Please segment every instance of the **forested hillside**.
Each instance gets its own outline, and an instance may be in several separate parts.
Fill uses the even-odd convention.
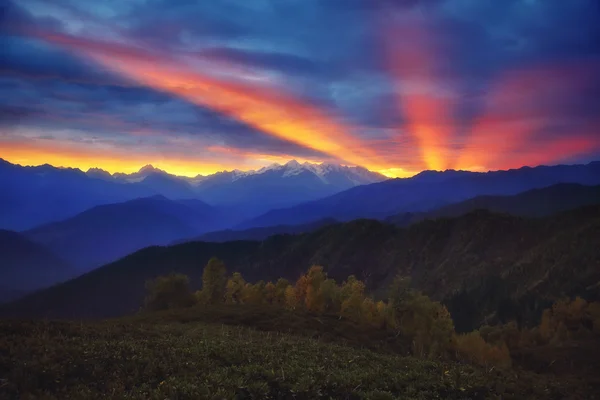
[[[329,226],[312,233],[293,236],[273,236],[262,242],[189,243],[168,247],[150,247],[68,282],[37,293],[2,308],[3,315],[66,317],[106,317],[122,315],[137,311],[143,303],[145,280],[172,272],[179,272],[190,276],[192,287],[199,287],[202,267],[213,255],[223,259],[231,270],[240,271],[248,281],[271,280],[281,277],[295,281],[309,265],[320,264],[332,279],[341,280],[352,274],[365,282],[367,291],[377,296],[382,295],[394,276],[399,273],[411,277],[414,286],[433,298],[447,304],[459,330],[468,330],[485,321],[516,319],[526,322],[539,316],[541,310],[562,295],[581,295],[587,298],[598,298],[600,275],[600,206],[593,206],[542,219],[529,219],[478,211],[460,217],[425,221],[404,230],[375,221],[361,220]]]

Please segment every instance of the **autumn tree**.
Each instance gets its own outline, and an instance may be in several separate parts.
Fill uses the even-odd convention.
[[[351,296],[352,292],[353,285],[358,281],[354,275],[350,275],[347,280],[342,283],[337,292],[334,301],[337,310],[341,311],[343,303]]]
[[[600,317],[600,305],[597,303],[588,303],[583,299],[578,297],[571,301],[566,297],[555,302],[551,308],[544,311],[541,320],[538,331],[542,341],[547,342],[559,343],[569,340],[587,337],[591,337],[599,331],[600,322],[597,317]]]
[[[202,297],[207,304],[215,304],[223,302],[225,294],[227,280],[226,275],[226,268],[224,263],[216,257],[212,257],[204,268],[202,279],[203,283],[202,292]]]
[[[275,295],[273,299],[273,304],[280,305],[284,306],[286,303],[286,297],[285,293],[287,288],[291,286],[290,282],[283,278],[279,278],[281,279],[278,279],[275,285]]]
[[[226,292],[225,294],[226,302],[232,304],[240,304],[242,300],[242,292],[246,284],[246,283],[241,274],[235,271],[230,279],[228,279],[226,286]]]
[[[186,275],[180,274],[172,274],[167,276],[160,276],[155,279],[146,282],[147,295],[145,299],[145,308],[152,311],[164,310],[168,309],[188,307],[194,304],[195,300],[189,286],[189,279]]]
[[[339,291],[339,287],[336,282],[332,279],[327,279],[321,283],[320,290],[323,303],[323,312],[339,312],[341,306],[337,304],[338,293]]]
[[[340,315],[341,315],[359,322],[362,316],[362,304],[364,300],[364,293],[365,287],[364,283],[358,280],[354,277],[350,277],[344,284],[341,289],[345,298],[341,305]]]
[[[465,334],[456,336],[456,349],[459,357],[467,361],[487,367],[511,367],[511,358],[508,348],[504,342],[497,344],[492,344],[485,341],[478,330]]]
[[[254,284],[247,283],[244,287],[242,291],[242,302],[245,304],[250,304],[257,305],[265,303],[265,286],[266,286],[264,281],[260,281]]]
[[[265,286],[265,302],[269,304],[275,304],[276,294],[276,287],[272,282],[268,282]]]
[[[364,321],[365,322],[371,325],[378,325],[378,320],[379,322],[378,316],[377,307],[373,299],[369,297],[365,297],[362,303],[361,308],[361,314]]]
[[[297,305],[295,306],[297,307],[303,304],[304,304],[308,285],[308,279],[306,275],[302,275],[296,282],[295,286],[294,286],[296,298]]]
[[[413,339],[413,352],[418,355],[434,357],[449,350],[453,346],[454,330],[454,325],[450,315],[445,306],[410,288],[410,279],[398,275],[394,280],[390,288],[388,306],[390,307],[391,319],[388,321],[397,332],[405,337]]]
[[[383,301],[379,301],[376,303],[377,319],[378,326],[382,328],[386,328],[391,325],[389,322],[392,316],[390,312],[390,308],[387,303]]]
[[[294,310],[298,307],[299,303],[295,287],[291,285],[289,285],[285,290],[285,304],[286,308],[293,310]]]
[[[306,289],[305,298],[305,305],[308,310],[314,312],[324,312],[325,303],[323,294],[320,289],[322,284],[326,279],[326,277],[321,266],[312,266],[305,276]]]

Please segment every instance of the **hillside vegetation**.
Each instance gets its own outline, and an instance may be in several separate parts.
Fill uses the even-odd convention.
[[[43,398],[50,399],[166,399],[424,399],[482,399],[487,398],[534,399],[587,398],[592,392],[577,381],[559,381],[531,373],[496,370],[491,371],[465,364],[420,359],[376,352],[347,345],[330,343],[314,338],[199,322],[163,322],[149,319],[144,322],[123,320],[94,323],[54,322],[0,322],[0,370],[2,374],[0,397],[19,399]]]
[[[559,302],[545,312],[538,328],[521,330],[510,326],[486,327],[465,335],[455,335],[449,314],[443,306],[409,288],[407,279],[398,276],[390,289],[388,300],[375,303],[363,292],[364,284],[352,276],[340,285],[326,277],[321,267],[313,266],[293,284],[281,279],[274,283],[247,283],[238,272],[228,275],[224,264],[213,257],[202,271],[202,290],[192,293],[187,276],[175,274],[148,281],[144,311],[134,316],[102,322],[48,322],[0,321],[0,332],[4,340],[0,342],[0,398],[72,398],[281,399],[488,399],[587,399],[600,389],[600,382],[593,372],[598,346],[588,346],[589,371],[579,364],[556,375],[538,351],[540,345],[552,346],[543,349],[546,355],[567,349],[563,344],[575,340],[580,346],[582,338],[596,344],[600,333],[600,304],[580,300]],[[508,351],[509,344],[512,353],[520,357],[514,366]]]
[[[579,295],[592,300],[598,298],[600,274],[600,206],[592,206],[541,219],[529,219],[478,211],[456,218],[429,220],[401,229],[375,221],[363,220],[329,226],[308,234],[275,236],[261,242],[242,241],[225,243],[189,243],[168,247],[153,247],[145,249],[73,280],[37,293],[0,309],[2,315],[80,318],[114,317],[138,311],[143,303],[146,280],[173,272],[189,275],[192,288],[200,288],[202,266],[213,256],[223,259],[231,270],[239,271],[249,281],[274,280],[280,277],[294,281],[311,265],[322,265],[330,278],[342,281],[352,274],[363,281],[368,292],[380,297],[398,273],[411,278],[413,286],[446,305],[454,318],[457,331],[469,331],[485,322],[505,322],[515,319],[521,323],[536,323],[543,309],[564,295],[572,297]]]

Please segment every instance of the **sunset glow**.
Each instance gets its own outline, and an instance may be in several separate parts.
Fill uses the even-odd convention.
[[[448,89],[443,87],[436,72],[438,65],[437,57],[441,56],[432,42],[431,33],[423,26],[421,21],[401,25],[393,22],[386,35],[388,58],[390,72],[395,80],[397,101],[399,112],[406,117],[405,127],[417,140],[423,163],[427,169],[442,170],[449,168],[451,155],[448,149],[448,141],[452,134],[453,123],[452,116],[452,93],[446,93]]]
[[[496,6],[452,1],[375,4],[368,13],[359,7],[349,10],[341,4],[304,5],[309,12],[287,20],[278,10],[257,5],[244,10],[250,17],[226,19],[230,11],[219,5],[197,4],[195,12],[207,20],[190,23],[184,11],[177,9],[164,26],[158,22],[166,12],[161,6],[139,3],[126,6],[108,1],[105,11],[60,5],[41,7],[34,1],[27,0],[10,6],[1,82],[8,94],[0,105],[0,158],[23,164],[49,164],[82,168],[97,167],[112,172],[132,172],[149,163],[174,174],[192,176],[233,169],[248,170],[295,159],[301,162],[359,165],[390,177],[408,177],[427,169],[498,170],[542,163],[587,162],[600,157],[598,102],[600,60],[592,38],[597,24],[587,20],[591,6],[584,1],[566,5],[560,12],[547,3],[529,3],[506,13],[519,13],[510,23],[489,17],[501,11]],[[577,30],[566,25],[548,30],[539,22],[542,15],[550,21],[577,20]],[[345,22],[340,29],[330,30],[335,18]],[[251,21],[266,21],[264,27]]]

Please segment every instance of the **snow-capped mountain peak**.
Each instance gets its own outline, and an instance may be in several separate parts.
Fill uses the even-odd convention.
[[[173,176],[164,171],[149,164],[144,166],[137,172],[130,174],[116,173],[112,176],[104,171],[93,168],[86,173],[90,176],[99,177],[128,183],[141,182],[151,175],[161,175],[185,180],[194,187],[199,189],[206,184],[213,185],[217,182],[221,184],[233,183],[249,177],[260,177],[260,179],[286,179],[294,179],[313,180],[318,179],[323,185],[336,187],[341,190],[353,186],[377,182],[386,179],[383,175],[368,170],[362,167],[352,167],[326,162],[320,164],[307,162],[301,163],[293,159],[284,164],[274,163],[256,170],[243,171],[238,169],[230,171],[223,171],[210,175],[191,178]]]
[[[283,166],[284,170],[283,177],[287,177],[297,175],[302,173],[306,171],[310,171],[310,169],[305,167],[307,166],[303,164],[301,164],[295,160],[291,160]]]

